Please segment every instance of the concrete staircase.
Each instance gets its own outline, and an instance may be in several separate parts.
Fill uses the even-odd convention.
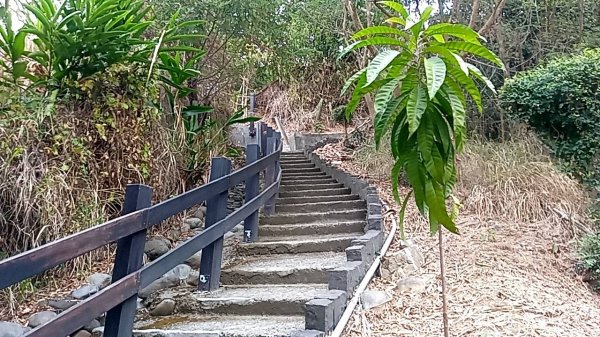
[[[215,292],[205,293],[166,291],[160,294],[158,300],[175,297],[177,304],[177,315],[160,318],[152,318],[136,324],[138,329],[133,336],[209,337],[281,337],[316,336],[305,331],[305,304],[328,290],[328,271],[342,266],[347,262],[345,250],[353,240],[364,235],[366,223],[366,203],[347,188],[317,168],[301,153],[283,153],[281,161],[282,169],[281,189],[276,204],[276,214],[272,216],[263,216],[260,221],[260,238],[258,242],[241,244],[238,250],[240,259],[223,270],[221,277],[222,287]]]

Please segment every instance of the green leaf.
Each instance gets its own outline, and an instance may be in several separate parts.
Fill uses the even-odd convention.
[[[363,68],[356,72],[345,82],[341,91],[341,95],[344,95],[348,88],[358,79],[366,72],[366,68]]]
[[[402,18],[406,20],[409,16],[409,14],[405,7],[400,3],[395,1],[380,1],[379,3],[384,5],[390,8],[398,13]]]
[[[465,63],[468,69],[468,71],[478,79],[484,83],[494,94],[496,94],[496,90],[494,84],[474,65],[469,63]]]
[[[441,34],[448,35],[460,38],[466,41],[471,43],[480,44],[480,40],[485,41],[485,39],[470,27],[462,24],[450,23],[440,23],[429,26],[424,32],[424,35],[431,36]]]
[[[16,80],[22,77],[24,77],[27,69],[28,62],[26,61],[22,61],[14,63],[13,72],[13,76],[14,80]]]
[[[400,52],[395,50],[385,50],[376,55],[366,68],[367,80],[365,86],[370,84],[377,79],[380,73],[390,65],[400,54]]]
[[[363,29],[359,31],[352,36],[353,39],[357,40],[363,37],[371,35],[387,34],[403,36],[407,34],[406,33],[396,28],[387,26],[372,26]]]
[[[467,75],[469,75],[469,69],[467,64],[463,59],[462,57],[457,54],[453,53],[451,53],[459,65],[459,66],[463,72]]]
[[[482,112],[483,110],[481,95],[479,89],[473,80],[468,76],[463,73],[462,70],[455,68],[448,68],[447,70],[453,80],[460,85],[463,86],[473,99],[479,111]]]
[[[456,50],[466,52],[476,56],[478,56],[495,64],[501,68],[501,69],[505,69],[504,65],[501,59],[488,49],[483,46],[473,43],[469,42],[457,41],[447,42],[441,45],[451,50]]]
[[[406,173],[406,177],[410,184],[413,189],[415,197],[415,201],[419,210],[422,214],[426,214],[428,207],[426,204],[426,198],[425,185],[427,180],[423,165],[419,159],[417,151],[409,151],[406,155],[407,158],[404,166]]]
[[[445,81],[446,71],[446,66],[443,60],[438,57],[433,57],[424,59],[424,63],[427,80],[428,90],[429,97],[434,97],[439,89]]]
[[[452,233],[458,234],[458,230],[447,212],[445,204],[445,191],[439,183],[429,180],[425,182],[425,187],[427,204],[429,207],[429,213],[430,223],[432,226],[432,235],[437,231],[436,224],[440,223],[441,224]]]
[[[404,164],[405,163],[401,160],[396,160],[391,172],[392,188],[393,196],[396,201],[396,202],[400,203],[399,188],[399,174]]]
[[[345,111],[346,120],[349,121],[351,120],[351,116],[358,106],[362,98],[365,94],[362,87],[366,81],[366,73],[363,73],[360,77],[354,90],[352,96],[350,100],[346,106]]]
[[[400,232],[401,237],[402,241],[406,239],[404,229],[405,228],[404,223],[406,210],[408,202],[413,193],[413,189],[407,193],[407,194],[402,203],[399,214],[398,228]]]
[[[421,124],[417,132],[417,140],[418,148],[422,155],[423,161],[428,173],[438,182],[443,183],[444,179],[444,163],[438,150],[434,140],[435,133],[433,124],[427,116],[427,114],[425,114],[422,119]]]
[[[374,129],[376,146],[379,146],[380,139],[386,132],[389,127],[389,119],[395,114],[404,98],[403,97],[399,97],[392,99],[393,93],[400,79],[396,79],[389,82],[380,89],[375,97],[375,116]]]
[[[350,52],[355,50],[366,46],[377,45],[382,45],[393,46],[391,45],[400,46],[404,46],[405,42],[389,37],[376,36],[378,37],[372,37],[368,39],[355,42],[348,46],[342,51],[338,57],[338,60],[342,58]]]
[[[391,17],[385,20],[386,23],[397,24],[404,26],[406,25],[406,21],[404,18],[398,17]]]
[[[16,35],[12,46],[12,54],[11,52],[12,61],[15,62],[22,56],[25,50],[25,39],[27,34],[24,32],[19,31]]]
[[[466,109],[464,101],[459,96],[452,88],[446,86],[446,91],[452,108],[452,112],[453,124],[455,140],[458,151],[461,151],[463,146],[466,135]]]
[[[414,133],[418,129],[422,115],[423,115],[426,109],[428,104],[428,100],[427,93],[420,83],[412,90],[407,103],[407,110],[409,130],[410,134]]]

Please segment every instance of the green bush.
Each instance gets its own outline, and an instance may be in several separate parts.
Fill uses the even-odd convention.
[[[583,264],[583,266],[590,274],[589,281],[596,281],[600,280],[600,231],[593,234],[589,234],[582,239],[580,246],[579,254]],[[592,282],[599,291],[600,289],[600,282]]]
[[[557,157],[561,159],[569,171],[573,173],[592,187],[600,187],[600,49],[592,49],[577,55],[560,57],[530,71],[521,73],[506,82],[500,93],[500,102],[507,115],[520,121],[525,122],[547,143]]]

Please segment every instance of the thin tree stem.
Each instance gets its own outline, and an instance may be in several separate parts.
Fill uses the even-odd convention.
[[[440,265],[442,285],[442,289],[443,309],[442,307],[443,316],[444,336],[449,337],[448,309],[447,296],[446,282],[445,271],[444,252],[443,245],[443,240],[442,227],[439,230],[439,245]]]

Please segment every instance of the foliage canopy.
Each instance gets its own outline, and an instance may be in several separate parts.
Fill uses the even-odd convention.
[[[531,126],[551,148],[557,157],[561,158],[572,172],[593,186],[600,187],[600,49],[586,50],[578,55],[558,58],[527,72],[523,72],[506,82],[500,93],[500,104],[508,115]]]

